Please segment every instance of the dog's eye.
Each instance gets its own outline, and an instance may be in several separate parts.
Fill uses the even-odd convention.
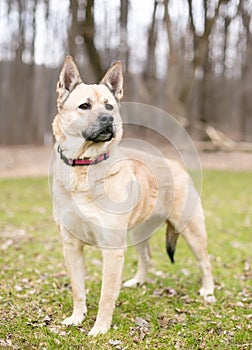
[[[89,103],[84,103],[78,106],[80,107],[77,107],[83,110],[87,110],[92,108],[91,104]]]
[[[113,108],[113,105],[106,103],[105,106],[106,109],[109,110],[113,110],[114,106]]]

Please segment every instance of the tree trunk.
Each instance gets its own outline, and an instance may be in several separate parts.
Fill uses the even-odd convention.
[[[94,0],[87,0],[86,5],[86,14],[85,19],[83,22],[79,22],[80,26],[81,34],[84,38],[84,42],[87,54],[88,55],[90,64],[93,69],[93,71],[96,81],[98,81],[102,76],[104,72],[102,67],[100,54],[96,48],[95,43],[95,33],[94,10]]]
[[[120,0],[120,38],[119,55],[119,59],[123,61],[125,66],[126,71],[128,71],[129,59],[129,55],[128,36],[128,32],[127,27],[128,23],[128,19],[129,1],[127,0]]]

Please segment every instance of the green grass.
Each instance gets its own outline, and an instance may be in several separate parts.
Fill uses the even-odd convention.
[[[195,349],[251,349],[252,325],[252,286],[251,282],[252,248],[252,173],[243,173],[208,171],[204,172],[203,196],[209,239],[209,249],[211,256],[216,284],[217,303],[207,306],[197,294],[199,287],[199,270],[192,255],[181,238],[178,242],[175,265],[171,265],[165,252],[163,231],[158,232],[152,239],[153,266],[147,284],[138,289],[122,289],[113,318],[113,326],[108,334],[94,338],[87,337],[88,331],[92,328],[96,315],[100,289],[101,274],[100,253],[94,248],[86,247],[88,317],[81,327],[61,327],[61,320],[71,313],[72,303],[69,281],[64,264],[60,239],[51,215],[51,205],[47,185],[47,179],[30,179],[0,180],[1,199],[0,204],[0,300],[1,306],[0,329],[0,349]],[[124,271],[124,279],[131,277],[137,267],[134,249],[130,248],[127,253]],[[145,330],[136,323],[138,318],[146,319],[148,326]]]

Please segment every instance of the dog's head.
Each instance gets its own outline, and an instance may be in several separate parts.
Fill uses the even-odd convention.
[[[107,72],[99,84],[89,85],[84,83],[81,79],[78,69],[71,56],[67,56],[60,74],[57,86],[58,98],[57,103],[58,109],[58,113],[53,122],[53,130],[56,140],[60,142],[70,139],[77,138],[89,146],[98,146],[105,143],[109,144],[120,140],[122,136],[121,116],[120,116],[118,102],[123,97],[123,83],[122,66],[121,62],[116,62]]]

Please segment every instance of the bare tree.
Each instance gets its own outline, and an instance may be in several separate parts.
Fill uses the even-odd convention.
[[[145,68],[143,73],[145,78],[151,78],[155,77],[156,70],[156,66],[155,51],[157,39],[156,16],[156,14],[158,2],[159,1],[155,0],[153,5],[153,9],[152,20],[149,27],[148,36],[148,42],[146,60]]]
[[[143,39],[147,49],[145,53],[139,51],[130,40],[133,33],[130,26],[135,3],[128,0],[118,0],[117,5],[113,7],[112,2],[99,2],[99,8],[97,0],[69,0],[69,9],[63,22],[51,10],[51,0],[2,0],[3,21],[7,17],[9,23],[18,20],[7,29],[11,39],[8,43],[5,34],[0,39],[0,72],[1,76],[0,95],[0,143],[9,143],[42,142],[44,133],[50,129],[50,117],[53,113],[57,69],[37,66],[38,49],[41,39],[36,29],[45,22],[44,35],[57,35],[57,41],[54,46],[50,41],[45,49],[45,57],[50,59],[50,52],[59,52],[57,46],[65,47],[65,52],[69,53],[82,61],[89,79],[99,80],[108,64],[118,58],[124,61],[126,69],[126,83],[127,99],[156,105],[172,113],[177,117],[184,116],[183,122],[189,126],[192,133],[196,132],[201,138],[206,136],[206,130],[209,124],[226,132],[238,139],[252,140],[252,106],[251,91],[252,65],[251,0],[202,0],[198,2],[191,0],[183,0],[185,7],[181,8],[180,2],[165,0],[153,0],[151,8],[145,6],[143,1],[143,16],[145,11],[149,11],[150,20],[147,26],[147,34]],[[161,57],[156,47],[162,47],[162,40],[165,48],[162,52],[162,67],[156,59]],[[131,70],[141,59],[142,65],[137,67],[137,75]],[[171,12],[175,5],[178,15]],[[56,59],[63,59],[61,51]],[[103,18],[98,12],[107,13]],[[180,17],[183,9],[183,17],[181,22]],[[110,15],[113,20],[113,28],[110,19]],[[146,22],[142,29],[146,30]],[[199,12],[202,18],[199,22]],[[118,48],[113,44],[118,42]]]
[[[125,65],[126,71],[128,71],[129,59],[129,52],[128,37],[127,32],[128,34],[128,25],[129,5],[129,1],[127,0],[120,0],[120,36],[119,57],[124,63]]]

